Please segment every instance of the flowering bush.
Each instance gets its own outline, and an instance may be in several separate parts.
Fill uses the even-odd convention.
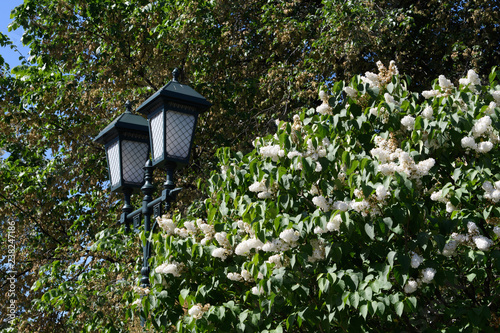
[[[277,121],[277,134],[254,140],[255,150],[247,155],[219,150],[221,172],[212,175],[207,188],[209,198],[190,207],[188,216],[175,215],[157,218],[161,231],[153,236],[155,254],[152,259],[151,289],[139,304],[132,305],[159,331],[169,331],[175,326],[178,331],[278,332],[381,331],[494,331],[499,327],[500,283],[500,186],[499,119],[500,89],[494,69],[486,86],[472,70],[456,85],[441,75],[431,89],[420,94],[406,90],[407,82],[398,73],[394,62],[387,68],[379,63],[379,72],[353,78],[350,84],[336,82],[329,93],[320,91],[321,106],[296,114],[291,122]],[[128,296],[131,303],[140,296],[131,292]]]

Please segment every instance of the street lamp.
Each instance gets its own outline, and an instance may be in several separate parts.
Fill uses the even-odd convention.
[[[117,192],[121,192],[131,190],[137,192],[143,186],[144,174],[142,169],[149,156],[149,134],[147,121],[141,116],[132,114],[131,109],[131,104],[127,102],[125,112],[114,120],[103,130],[99,134],[94,141],[105,145],[110,180],[111,190]]]
[[[197,120],[199,114],[207,110],[212,105],[204,97],[188,86],[179,83],[178,78],[180,71],[176,69],[173,72],[173,79],[144,102],[136,111],[147,116],[150,130],[152,161],[154,167],[162,167],[168,164],[174,163],[178,166],[183,166],[188,163]]]
[[[128,103],[126,112],[114,120],[93,140],[105,145],[112,191],[124,193],[125,201],[122,210],[121,222],[126,224],[127,231],[131,221],[136,229],[144,217],[144,223],[145,239],[143,243],[143,266],[141,270],[141,287],[145,288],[149,286],[149,262],[151,247],[149,240],[149,232],[151,232],[151,216],[158,217],[162,215],[162,202],[167,212],[180,189],[175,187],[173,180],[173,173],[175,169],[185,166],[189,161],[198,115],[207,110],[212,105],[204,97],[188,86],[178,82],[180,71],[175,69],[173,73],[173,80],[168,83],[144,102],[136,111],[147,116],[147,121],[141,116],[132,114]],[[152,199],[155,188],[152,182],[153,178],[153,172],[156,167],[166,168],[167,173],[161,197]],[[144,196],[141,208],[134,210],[130,204],[130,196],[140,185]],[[122,134],[122,130],[132,131],[126,134]],[[151,159],[147,158],[151,152]],[[138,172],[139,168],[145,171]]]

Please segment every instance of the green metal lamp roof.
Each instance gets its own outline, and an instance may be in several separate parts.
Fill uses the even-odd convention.
[[[113,137],[117,135],[119,130],[129,130],[143,132],[149,134],[148,123],[146,119],[139,115],[135,115],[131,113],[130,108],[130,103],[127,103],[127,108],[125,112],[113,120],[107,127],[102,130],[94,140],[95,142],[103,144],[107,142]]]
[[[168,83],[150,97],[135,110],[138,112],[147,114],[150,110],[149,106],[155,104],[158,99],[162,99],[184,104],[188,104],[198,108],[200,112],[207,110],[212,104],[203,96],[190,87],[182,84],[178,82],[179,70],[175,69],[173,73],[173,80]]]

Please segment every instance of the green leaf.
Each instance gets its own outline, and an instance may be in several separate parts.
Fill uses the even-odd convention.
[[[400,301],[395,304],[395,308],[396,314],[400,317],[402,316],[404,308],[404,303]]]
[[[359,310],[362,317],[366,320],[366,318],[368,314],[368,306],[367,304],[363,304],[361,305]]]
[[[366,233],[371,240],[375,239],[375,229],[373,225],[369,223],[366,223],[364,227]]]

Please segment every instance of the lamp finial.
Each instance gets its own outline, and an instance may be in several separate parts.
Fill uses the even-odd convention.
[[[126,111],[124,112],[127,113],[132,113],[132,105],[130,101],[128,99],[125,104]]]
[[[173,77],[173,82],[179,82],[179,79],[181,72],[178,68],[175,68],[172,73]]]

